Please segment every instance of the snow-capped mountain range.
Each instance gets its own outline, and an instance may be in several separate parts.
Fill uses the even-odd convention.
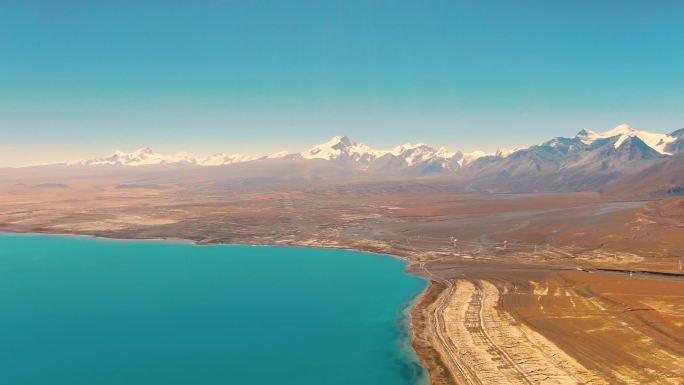
[[[639,131],[626,124],[622,124],[608,131],[601,133],[596,133],[592,131],[584,129],[579,132],[576,137],[586,144],[591,144],[601,139],[618,138],[614,143],[614,148],[618,148],[627,140],[632,137],[637,137],[647,145],[661,154],[670,155],[677,150],[670,146],[679,139],[677,132],[666,134],[652,133],[645,131]]]
[[[532,172],[552,172],[571,169],[607,170],[622,167],[633,161],[663,158],[684,151],[684,128],[665,135],[637,130],[625,123],[610,130],[599,133],[584,129],[571,138],[557,137],[539,145],[509,150],[504,149],[491,153],[480,151],[465,153],[460,151],[452,152],[445,148],[437,148],[424,144],[405,144],[397,146],[390,150],[379,150],[362,143],[356,142],[345,136],[336,136],[328,141],[298,153],[281,152],[261,157],[221,153],[203,157],[196,157],[186,151],[168,155],[155,152],[148,147],[131,152],[117,151],[108,157],[70,162],[69,165],[91,166],[95,165],[136,166],[183,164],[199,166],[222,166],[257,161],[294,160],[304,161],[308,160],[327,161],[376,175],[385,174],[395,176],[421,176],[462,170],[466,173],[517,175]]]
[[[460,152],[451,152],[445,148],[434,148],[425,144],[405,144],[397,146],[391,150],[376,150],[364,144],[353,141],[346,136],[336,136],[326,142],[299,153],[291,153],[283,151],[268,155],[259,157],[237,154],[218,153],[205,157],[197,157],[188,152],[180,152],[173,154],[163,154],[156,152],[149,148],[142,148],[132,152],[117,151],[107,157],[69,162],[68,165],[108,165],[139,166],[182,163],[204,166],[218,166],[257,160],[287,158],[334,160],[347,160],[357,163],[361,166],[367,166],[384,157],[394,157],[399,159],[407,166],[413,166],[420,163],[429,162],[443,162],[446,168],[454,166],[460,167],[481,157],[509,154],[511,150],[501,150],[496,153],[487,153],[480,151],[464,154]]]
[[[255,160],[257,158],[236,154],[215,154],[202,158],[198,158],[188,152],[180,152],[173,154],[164,154],[158,153],[149,148],[142,148],[132,152],[115,151],[111,156],[107,157],[76,161],[67,163],[70,165],[110,165],[139,166],[182,163],[194,164],[204,166],[215,166]]]

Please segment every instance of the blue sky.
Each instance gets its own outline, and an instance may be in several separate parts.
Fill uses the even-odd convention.
[[[404,142],[424,142],[467,151],[534,144],[557,135],[570,135],[583,128],[606,130],[625,121],[639,128],[663,133],[684,127],[684,1],[482,1],[355,1],[258,1],[69,1],[0,0],[0,164],[13,165],[75,159],[148,146],[162,152],[186,150],[202,155],[215,152],[268,153],[284,149],[297,151],[340,133],[382,149]]]

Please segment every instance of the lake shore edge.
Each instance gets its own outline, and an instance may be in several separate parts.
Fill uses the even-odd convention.
[[[427,378],[421,378],[420,373],[414,369],[416,385],[434,384],[433,376],[438,373],[443,375],[447,370],[446,366],[439,363],[437,351],[429,345],[428,340],[422,336],[429,331],[425,328],[423,312],[428,307],[437,299],[440,289],[436,296],[432,294],[436,286],[435,282],[427,276],[422,274],[417,270],[411,268],[416,263],[400,255],[354,247],[334,246],[324,243],[318,244],[267,244],[241,243],[207,242],[179,237],[155,237],[143,238],[116,236],[109,236],[92,233],[36,231],[0,231],[0,234],[27,235],[44,235],[64,237],[99,239],[125,242],[129,241],[170,242],[181,243],[196,246],[217,246],[221,245],[230,246],[273,247],[285,247],[309,249],[311,248],[324,249],[344,250],[371,254],[400,260],[407,263],[402,272],[423,279],[426,283],[426,287],[413,298],[408,301],[405,308],[399,311],[408,323],[408,330],[399,330],[403,338],[409,337],[413,352],[418,359],[418,363],[407,356],[407,365],[420,364]],[[403,328],[402,319],[397,319],[399,329]],[[409,335],[405,335],[408,331]]]

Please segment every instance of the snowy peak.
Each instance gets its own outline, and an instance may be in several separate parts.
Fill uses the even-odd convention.
[[[482,151],[479,150],[471,152],[467,153],[464,153],[459,161],[460,166],[465,166],[473,162],[478,159],[485,157],[491,156],[495,156],[495,154],[493,153],[489,153]]]
[[[387,167],[396,170],[396,167],[417,170],[423,169],[430,172],[460,169],[462,153],[454,153],[445,148],[435,148],[422,143],[414,144],[408,143],[397,146],[390,150],[378,150],[364,144],[352,140],[345,136],[335,136],[329,141],[311,148],[299,154],[302,159],[314,159],[335,160],[350,162],[360,169],[379,171]]]
[[[115,151],[111,156],[68,163],[72,165],[110,165],[137,166],[171,164],[186,164],[200,166],[219,166],[258,160],[268,161],[276,159],[289,160],[302,160],[315,159],[338,162],[340,166],[376,173],[391,172],[397,175],[405,170],[418,175],[443,171],[450,171],[471,166],[476,169],[487,164],[499,163],[514,164],[517,160],[537,159],[531,167],[541,167],[550,162],[560,164],[564,167],[601,161],[612,157],[617,162],[636,159],[650,159],[684,152],[684,128],[668,134],[660,134],[636,129],[624,123],[610,130],[598,133],[584,128],[571,138],[557,137],[539,145],[525,148],[503,149],[493,152],[474,151],[469,153],[453,152],[443,147],[435,147],[422,143],[406,143],[387,150],[379,150],[341,135],[299,153],[283,151],[261,157],[248,156],[239,154],[218,153],[205,157],[197,157],[187,151],[170,154],[158,153],[149,148],[141,148],[131,152]]]
[[[638,136],[640,132],[628,124],[621,124],[612,129],[601,134],[601,136],[606,137],[611,137],[619,135],[626,135],[631,137]]]
[[[621,124],[610,130],[600,133],[596,133],[586,129],[579,132],[576,137],[586,144],[591,144],[600,139],[615,138],[614,147],[619,148],[628,138],[637,137],[643,141],[647,145],[659,153],[667,155],[672,155],[668,150],[668,145],[677,140],[672,134],[661,134],[638,130],[627,124]]]
[[[280,152],[273,153],[267,156],[266,155],[266,159],[278,159],[286,157],[290,155],[292,155],[287,151],[278,151]]]
[[[407,160],[407,163],[412,164],[418,161],[434,158],[452,158],[456,153],[450,151],[443,147],[438,149],[422,143],[414,144],[408,143],[397,146],[390,150],[377,150],[365,144],[354,141],[345,136],[335,136],[331,140],[300,153],[301,157],[307,159],[328,159],[326,160],[338,159],[343,156],[347,156],[355,160],[373,160],[389,154]]]
[[[590,130],[584,129],[583,129],[577,133],[575,137],[575,138],[580,139],[583,143],[588,144],[593,143],[595,140],[600,138],[600,135]]]
[[[223,165],[247,161],[256,159],[253,157],[236,154],[224,154],[222,153],[211,155],[205,158],[197,158],[188,152],[178,152],[174,154],[164,154],[158,153],[149,148],[142,148],[131,152],[115,151],[111,156],[103,158],[97,158],[72,162],[68,163],[70,165],[109,165],[132,166],[139,166],[169,164],[189,164],[207,166]]]
[[[640,160],[655,159],[663,156],[663,155],[643,141],[639,136],[635,135],[631,136],[625,135],[620,135],[614,145],[615,151],[617,158],[623,161],[631,161]]]
[[[437,149],[421,143],[419,144],[404,144],[396,147],[392,150],[389,153],[403,160],[407,166],[412,166],[421,162],[427,162],[452,158],[457,154],[449,151],[444,147]]]
[[[197,165],[208,166],[213,166],[224,165],[243,162],[254,160],[257,158],[249,156],[238,154],[230,154],[218,153],[209,156],[203,159],[197,161]]]
[[[364,144],[353,141],[346,136],[335,136],[330,140],[322,144],[313,147],[308,150],[301,153],[301,157],[305,159],[321,159],[328,160],[339,159],[343,157],[348,157],[356,161],[371,161],[385,154],[385,152],[376,150]]]
[[[104,158],[98,158],[74,162],[71,164],[90,165],[117,165],[136,166],[160,164],[175,163],[183,161],[193,163],[196,161],[192,155],[186,152],[181,152],[171,155],[165,155],[155,152],[149,148],[142,148],[131,152],[115,151],[111,156]]]
[[[407,152],[415,150],[421,148],[428,148],[430,147],[425,144],[421,143],[415,144],[407,143],[395,147],[395,148],[390,151],[393,155],[398,156]]]

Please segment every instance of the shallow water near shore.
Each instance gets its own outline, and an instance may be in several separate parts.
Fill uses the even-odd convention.
[[[410,346],[405,311],[408,304],[426,287],[427,281],[404,273],[405,262],[392,257],[342,250],[217,245],[200,247],[188,243],[159,241],[118,241],[91,238],[0,234],[0,366],[3,384],[43,385],[228,384],[402,385],[427,383],[427,377]]]

